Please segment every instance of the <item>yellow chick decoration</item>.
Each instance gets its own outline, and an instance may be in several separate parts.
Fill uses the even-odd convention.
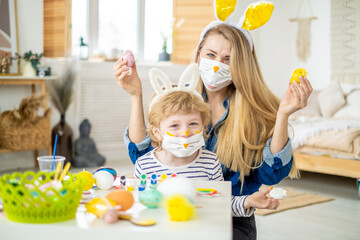
[[[195,208],[188,198],[187,197],[180,194],[174,194],[166,199],[165,201],[165,205],[168,213],[170,217],[170,220],[175,221],[187,221],[194,217],[195,215]]]
[[[295,80],[299,85],[300,83],[299,79],[300,75],[302,77],[307,77],[308,72],[303,68],[299,68],[295,70],[292,75],[291,79],[291,83],[292,85]]]
[[[228,18],[227,17],[231,15],[231,14],[235,9],[237,0],[216,0],[215,3],[215,8],[216,14],[219,20],[224,21]]]
[[[258,28],[262,26],[268,21],[269,21],[272,14],[274,8],[274,4],[270,2],[260,2],[251,5],[246,9],[245,14],[245,18],[243,22],[242,28],[246,29],[247,30],[253,30]]]

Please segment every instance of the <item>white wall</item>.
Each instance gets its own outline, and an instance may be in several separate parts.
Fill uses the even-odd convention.
[[[303,1],[303,6],[298,17],[306,17],[310,15],[307,7],[305,3],[307,2],[311,3],[311,7],[313,14],[319,19],[311,21],[311,54],[308,60],[305,62],[300,61],[296,54],[296,42],[298,26],[296,22],[290,22],[289,19],[296,17],[301,0],[274,0],[275,6],[273,14],[269,22],[254,33],[255,46],[257,54],[265,80],[273,92],[280,97],[284,94],[293,71],[297,68],[304,68],[310,73],[308,77],[315,89],[321,89],[328,85],[330,81],[330,71],[331,73],[330,58],[330,0]]]
[[[309,77],[315,89],[319,89],[325,87],[330,81],[330,0],[322,0],[310,1],[313,13],[319,19],[312,22],[311,31],[311,55],[307,62],[303,62],[299,61],[296,55],[296,45],[297,23],[293,22],[289,22],[289,18],[294,18],[301,0],[273,0],[275,7],[273,15],[270,21],[260,29],[256,30],[252,33],[254,40],[257,53],[264,77],[271,90],[280,97],[284,93],[293,70],[300,67],[305,68],[309,73]],[[20,53],[30,50],[39,53],[43,51],[43,0],[18,0],[18,25],[19,47]],[[0,111],[8,110],[17,107],[22,97],[30,95],[31,91],[28,87],[20,86],[0,86]],[[22,167],[33,167],[33,156],[31,152],[18,153],[0,154],[0,171],[11,168]],[[67,121],[76,133],[78,129],[75,118],[77,109],[75,101],[70,107],[67,113]],[[52,72],[59,75],[63,67],[57,60],[51,60]],[[52,125],[55,125],[59,120],[59,115],[54,108],[52,118]],[[309,16],[307,8],[301,12],[300,17]],[[144,76],[148,74],[142,71],[139,67],[140,76]],[[46,154],[46,152],[42,152],[39,154]],[[149,68],[144,67],[144,71]]]
[[[17,0],[17,17],[18,33],[19,53],[22,54],[30,50],[35,53],[39,53],[43,52],[43,0]],[[0,112],[11,109],[18,106],[20,100],[24,96],[31,94],[29,87],[23,86],[0,86]]]

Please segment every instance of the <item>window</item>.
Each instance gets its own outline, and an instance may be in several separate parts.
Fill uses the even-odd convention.
[[[133,51],[138,60],[157,60],[159,54],[162,50],[163,42],[161,33],[168,37],[167,45],[168,53],[171,52],[172,10],[172,0],[134,0],[130,1],[126,0],[78,0],[72,2],[72,43],[73,55],[77,54],[75,50],[80,44],[80,36],[83,36],[84,40],[89,46],[90,56],[94,54],[104,54],[108,57],[119,57],[122,51],[129,49]]]

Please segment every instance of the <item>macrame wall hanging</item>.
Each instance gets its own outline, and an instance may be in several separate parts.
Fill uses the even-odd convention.
[[[297,55],[300,60],[305,61],[307,60],[310,55],[311,43],[311,21],[316,19],[318,18],[314,16],[312,12],[311,6],[308,0],[305,0],[306,4],[307,4],[310,15],[309,17],[302,17],[300,16],[300,12],[302,12],[303,2],[305,1],[301,0],[300,4],[298,8],[296,17],[294,18],[289,19],[290,22],[298,22],[297,41],[296,39],[297,45]]]

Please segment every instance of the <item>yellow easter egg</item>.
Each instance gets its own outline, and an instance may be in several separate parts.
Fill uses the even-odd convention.
[[[299,78],[300,76],[303,77],[307,77],[307,72],[306,70],[302,68],[299,68],[295,70],[292,75],[291,80],[292,85],[294,80],[295,81],[300,84]]]
[[[92,173],[91,173],[87,171],[83,171],[78,173],[78,176],[84,178],[86,182],[84,190],[86,191],[92,188],[94,183],[94,181]]]
[[[91,213],[97,216],[98,217],[100,217],[104,215],[106,211],[112,207],[116,206],[116,203],[113,201],[109,199],[101,198],[95,198],[85,205],[87,212]]]
[[[270,20],[274,7],[273,3],[269,2],[260,2],[252,4],[246,9],[245,14],[245,18],[242,27],[243,28],[247,30],[253,30],[258,28],[265,24],[266,22]]]

